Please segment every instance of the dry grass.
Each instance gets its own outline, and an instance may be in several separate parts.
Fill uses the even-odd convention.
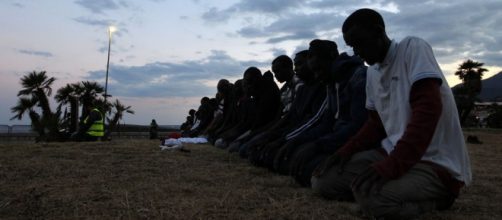
[[[324,200],[312,194],[309,189],[301,188],[289,178],[271,173],[264,169],[252,167],[247,162],[225,152],[206,145],[191,145],[186,147],[192,152],[164,152],[159,150],[158,141],[140,140],[115,140],[111,142],[81,143],[55,143],[45,144],[23,143],[0,143],[0,219],[40,218],[47,219],[144,219],[326,219],[360,219],[354,204]],[[421,219],[501,219],[502,189],[502,174],[499,169],[502,158],[502,131],[466,131],[466,134],[477,134],[484,143],[480,145],[469,145],[474,175],[474,184],[465,190],[453,207],[448,211],[426,215]]]

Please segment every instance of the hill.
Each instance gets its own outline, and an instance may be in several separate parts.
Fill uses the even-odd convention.
[[[489,78],[482,80],[482,90],[479,96],[478,97],[483,101],[502,101],[502,72],[500,72],[495,75]]]
[[[498,101],[498,102],[502,101],[502,72],[500,72],[489,78],[482,80],[482,89],[480,94],[478,97],[480,100],[485,102],[492,101]],[[463,84],[458,84],[454,86],[451,88],[454,89],[462,85]]]

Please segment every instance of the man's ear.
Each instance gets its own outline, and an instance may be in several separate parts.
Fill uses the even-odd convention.
[[[384,27],[380,25],[374,25],[373,28],[374,33],[378,36],[380,36],[378,37],[386,35],[385,31],[385,27]]]

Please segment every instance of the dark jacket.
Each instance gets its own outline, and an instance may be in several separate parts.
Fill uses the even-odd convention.
[[[366,116],[365,102],[366,98],[365,94],[366,68],[362,60],[354,56],[349,56],[345,53],[341,53],[333,64],[332,69],[332,73],[330,83],[326,87],[326,106],[317,120],[310,126],[297,134],[292,138],[307,139],[311,140],[319,138],[327,134],[333,133],[338,119],[344,118],[344,120],[349,121],[353,115],[358,117],[354,123],[354,126],[364,123]]]
[[[263,76],[262,78],[262,82],[260,85],[259,92],[255,98],[255,112],[252,125],[250,129],[252,130],[256,130],[266,125],[278,117],[281,110],[281,105],[280,94],[279,89],[277,85],[273,80]]]
[[[289,112],[285,115],[283,119],[284,123],[280,126],[284,131],[289,133],[296,128],[304,124],[316,114],[326,96],[325,86],[318,81],[311,81],[313,82],[306,83],[299,89],[293,102]]]
[[[362,127],[367,118],[367,111],[365,107],[366,97],[365,86],[366,88],[366,71],[367,67],[361,66],[355,70],[355,71],[350,79],[346,84],[339,97],[339,103],[338,118],[334,126],[333,131],[320,138],[317,143],[324,146],[327,153],[333,153],[340,147]]]

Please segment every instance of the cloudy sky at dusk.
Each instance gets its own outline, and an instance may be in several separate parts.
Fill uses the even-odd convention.
[[[389,37],[398,40],[409,35],[420,36],[430,43],[451,87],[459,82],[453,74],[460,63],[468,58],[483,63],[489,71],[485,78],[502,71],[502,2],[498,0],[455,0],[404,1],[370,0],[360,1],[342,0],[109,0],[1,0],[0,8],[0,124],[29,124],[28,117],[22,121],[9,121],[13,115],[9,110],[17,101],[16,93],[20,90],[19,78],[28,72],[44,70],[57,79],[53,87],[54,91],[68,83],[73,83],[85,80],[101,82],[104,86],[108,40],[107,26],[112,25],[118,27],[112,38],[108,91],[113,96],[136,111],[136,115],[124,115],[125,123],[148,124],[153,117],[160,124],[180,124],[184,119],[187,111],[198,106],[199,99],[203,96],[214,96],[216,82],[223,77],[233,81],[241,77],[244,70],[250,66],[256,66],[265,71],[274,57],[282,54],[291,55],[300,50],[306,49],[309,41],[315,38],[334,40],[342,51],[353,52],[342,41],[340,27],[346,16],[358,8],[365,7],[376,9],[384,16]]]

